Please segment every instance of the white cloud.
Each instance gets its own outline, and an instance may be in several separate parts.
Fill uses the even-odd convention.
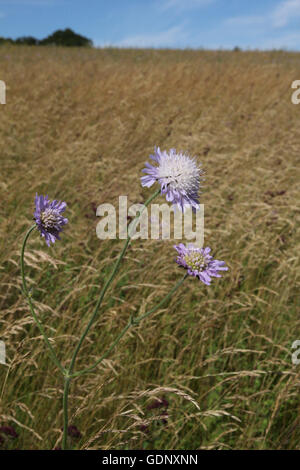
[[[237,17],[233,17],[225,19],[225,24],[229,26],[235,26],[233,27],[244,26],[248,26],[259,25],[265,23],[265,17],[259,16],[239,16]]]
[[[217,0],[165,0],[165,2],[160,5],[161,9],[164,10],[170,9],[183,10],[196,8],[205,6],[213,3]]]
[[[265,16],[261,16],[249,15],[233,17],[225,19],[224,24],[235,27],[242,26],[256,26],[265,24],[269,28],[278,28],[286,26],[295,18],[300,18],[300,0],[284,0],[277,4],[274,10],[267,12]]]
[[[125,38],[120,41],[117,45],[121,47],[137,47],[141,48],[154,47],[170,47],[175,45],[182,40],[186,39],[186,33],[184,30],[183,26],[175,26],[168,29],[168,30],[156,33],[137,35]]]
[[[300,18],[300,0],[284,0],[277,4],[277,6],[273,10],[266,13],[265,16],[261,16],[249,15],[227,18],[225,21],[226,24],[246,26],[251,25],[256,25],[265,23],[269,27],[273,28],[277,28],[286,26],[295,18]]]
[[[286,33],[281,35],[277,35],[273,38],[269,38],[268,40],[261,44],[261,48],[264,49],[284,49],[297,50],[299,49],[300,39],[300,32],[292,32],[290,33]]]
[[[287,25],[290,21],[296,17],[300,17],[300,0],[285,0],[278,4],[274,11],[273,11],[271,15],[272,23],[274,27],[283,27]]]

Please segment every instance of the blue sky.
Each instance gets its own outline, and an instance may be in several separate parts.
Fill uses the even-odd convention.
[[[230,49],[234,47],[267,49],[282,48],[293,50],[300,50],[300,0],[0,0],[0,36],[15,38],[21,36],[32,35],[38,38],[43,38],[57,29],[69,27],[93,40],[96,46],[144,47],[195,48],[219,48]]]

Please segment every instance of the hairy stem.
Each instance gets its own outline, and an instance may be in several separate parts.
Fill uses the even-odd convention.
[[[117,260],[109,277],[105,283],[100,293],[94,312],[89,321],[75,349],[71,362],[69,369],[69,374],[72,375],[76,359],[82,344],[92,325],[96,317],[106,292],[114,278],[117,272],[131,239],[131,234],[128,233],[128,236],[126,240],[123,248]],[[143,208],[136,218],[131,222],[132,226],[128,232],[132,232],[133,229],[137,223],[143,211],[152,201],[155,198],[160,194],[160,190],[157,190],[145,203]]]
[[[63,433],[62,446],[62,450],[67,450],[67,446],[68,426],[68,396],[71,378],[69,377],[65,377],[64,387],[63,402]]]
[[[30,309],[32,315],[41,333],[48,348],[50,356],[55,364],[60,370],[65,375],[65,370],[58,359],[54,350],[51,345],[46,333],[35,312],[31,298],[31,294],[28,291],[25,275],[25,269],[24,256],[26,244],[28,239],[30,235],[36,227],[34,224],[28,231],[25,237],[22,245],[21,256],[21,272],[22,282],[24,294],[28,302]]]
[[[109,354],[115,348],[122,338],[130,328],[130,327],[134,325],[138,325],[141,321],[156,311],[170,298],[171,298],[174,293],[181,285],[188,275],[189,274],[185,274],[185,276],[179,280],[167,295],[154,307],[150,310],[144,314],[138,317],[134,318],[131,317],[128,323],[120,333],[115,340],[104,354],[91,366],[82,370],[72,374],[72,377],[77,377],[84,374],[89,372],[96,368]]]

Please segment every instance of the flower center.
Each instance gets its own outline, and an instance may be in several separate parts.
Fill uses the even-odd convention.
[[[40,218],[43,224],[46,229],[56,228],[57,223],[58,221],[58,217],[57,212],[52,209],[46,209],[43,213],[42,211]]]
[[[190,269],[191,268],[192,270],[203,271],[208,265],[208,263],[204,255],[197,251],[193,251],[185,255],[184,259]]]
[[[158,169],[158,174],[159,178],[163,178],[167,184],[176,189],[183,191],[189,192],[198,190],[199,181],[199,171],[194,162],[190,159],[184,156],[179,157],[178,155],[168,155],[161,163],[160,167]]]

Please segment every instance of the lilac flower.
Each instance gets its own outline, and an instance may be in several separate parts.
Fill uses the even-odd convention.
[[[213,259],[213,256],[209,255],[211,249],[208,247],[204,248],[200,248],[194,247],[191,243],[187,247],[181,243],[178,245],[173,247],[177,250],[178,254],[176,261],[178,264],[186,269],[189,275],[197,277],[204,283],[207,285],[210,285],[211,277],[222,277],[217,271],[227,271],[228,267],[224,266],[226,262]]]
[[[48,196],[44,196],[36,194],[35,201],[35,210],[34,217],[39,231],[44,238],[48,246],[50,246],[50,242],[55,243],[56,239],[60,239],[59,234],[62,230],[63,226],[68,223],[68,219],[65,218],[61,215],[64,211],[67,205],[63,202],[55,200],[51,202],[48,198]]]
[[[198,194],[203,171],[198,167],[194,158],[190,158],[188,155],[181,153],[176,153],[176,149],[172,149],[168,152],[155,147],[155,154],[149,157],[156,162],[159,166],[153,166],[147,162],[146,167],[142,171],[148,175],[141,177],[142,186],[151,187],[157,181],[161,186],[161,194],[166,194],[166,200],[177,206],[184,212],[185,208],[191,206],[195,209],[199,208]]]

